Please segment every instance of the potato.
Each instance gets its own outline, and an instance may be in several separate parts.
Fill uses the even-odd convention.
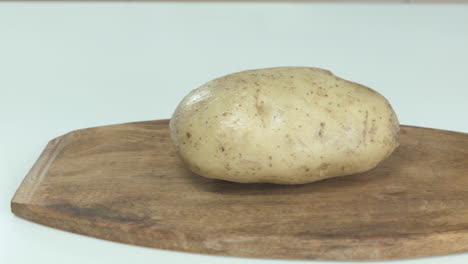
[[[228,75],[211,81],[190,92],[178,106],[170,122],[170,135],[179,155],[188,168],[195,173],[206,177],[244,183],[262,182],[281,184],[303,184],[327,178],[364,172],[373,168],[392,153],[398,145],[399,125],[396,115],[387,100],[380,94],[365,86],[336,77],[329,71],[317,68],[297,67],[279,67],[244,71]]]

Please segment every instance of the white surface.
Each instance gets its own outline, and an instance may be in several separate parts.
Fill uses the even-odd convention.
[[[279,260],[242,259],[183,253],[137,247],[90,238],[44,227],[15,217],[10,211],[9,202],[18,186],[50,139],[78,128],[134,121],[169,118],[176,105],[188,91],[215,77],[244,69],[275,66],[315,66],[330,69],[339,76],[368,85],[388,97],[398,115],[401,123],[468,132],[468,48],[468,5],[351,5],[239,3],[169,4],[163,3],[0,3],[0,263],[219,263],[287,263]],[[396,263],[468,263],[468,253],[448,256],[391,262]],[[298,261],[292,263],[312,263],[312,261]]]

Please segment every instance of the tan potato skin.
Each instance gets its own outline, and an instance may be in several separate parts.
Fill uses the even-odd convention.
[[[244,71],[228,75],[211,81],[192,91],[184,98],[177,108],[170,122],[170,130],[171,138],[181,158],[191,171],[206,177],[244,183],[262,182],[281,184],[302,184],[333,177],[359,173],[373,168],[392,153],[398,145],[399,125],[396,115],[387,100],[380,94],[365,86],[336,77],[329,71],[317,68],[299,67],[279,67]]]

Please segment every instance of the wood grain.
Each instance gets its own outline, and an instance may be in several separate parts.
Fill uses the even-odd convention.
[[[91,128],[72,132],[51,141],[22,183],[12,200],[12,211],[20,217],[52,227],[104,239],[149,247],[219,255],[270,258],[349,260],[364,260],[406,258],[468,251],[468,134],[405,126],[401,127],[401,144],[394,154],[375,169],[358,175],[341,177],[304,185],[289,186],[265,184],[242,184],[206,179],[191,173],[183,167],[174,150],[169,139],[167,120],[161,120]]]

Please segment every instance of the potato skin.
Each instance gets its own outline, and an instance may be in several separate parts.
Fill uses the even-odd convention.
[[[398,145],[399,125],[398,120],[388,101],[380,94],[365,86],[336,77],[329,71],[317,68],[299,67],[279,67],[244,71],[224,76],[213,80],[190,92],[178,106],[170,122],[170,135],[179,155],[188,168],[195,173],[206,177],[244,183],[262,182],[281,184],[302,184],[328,178],[364,172],[373,168],[392,153]]]

